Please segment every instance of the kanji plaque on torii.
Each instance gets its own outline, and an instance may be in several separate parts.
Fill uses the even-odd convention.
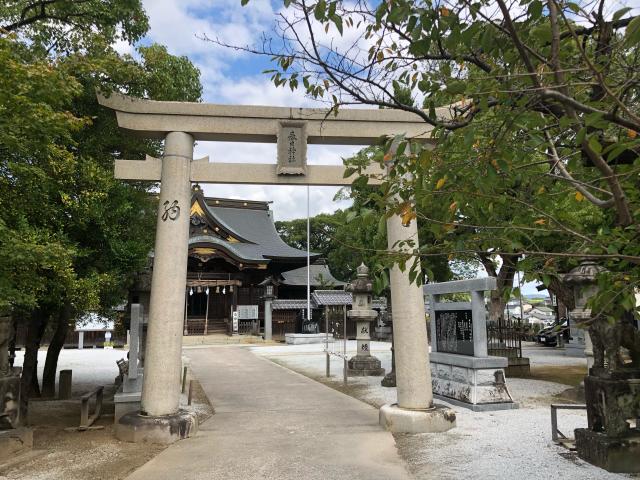
[[[190,201],[191,183],[278,184],[343,186],[351,184],[352,178],[345,178],[343,165],[306,165],[306,144],[351,145],[369,145],[377,143],[384,136],[400,134],[428,143],[432,128],[414,113],[385,109],[345,109],[330,115],[328,110],[276,107],[207,104],[140,100],[113,93],[108,97],[98,96],[99,103],[115,111],[119,126],[148,138],[164,140],[164,153],[161,159],[148,157],[144,160],[115,160],[115,178],[161,182],[156,234],[142,396],[140,413],[123,415],[115,429],[119,438],[132,441],[171,442],[190,435],[198,428],[195,416],[179,410],[183,322],[188,252],[189,215],[180,214]],[[381,408],[380,423],[392,430],[408,432],[444,431],[455,425],[455,415],[433,408],[422,292],[397,265],[391,269],[390,279],[394,312],[394,334],[397,347],[396,362],[398,403]],[[278,143],[278,164],[245,164],[193,159],[194,141],[213,141]],[[386,220],[389,250],[407,249],[409,243],[418,248],[417,226],[415,220],[404,226],[399,217],[395,214]],[[367,172],[377,174],[369,183],[378,185],[385,173],[378,165],[371,165]],[[450,115],[449,107],[436,111],[442,118]]]
[[[307,147],[306,122],[281,122],[279,126],[277,138],[277,175],[305,175],[307,164]]]

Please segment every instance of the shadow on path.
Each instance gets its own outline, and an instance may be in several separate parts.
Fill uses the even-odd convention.
[[[201,425],[196,436],[173,445],[131,475],[128,480],[156,479],[232,479],[379,480],[411,479],[397,452],[392,435],[378,427],[378,411],[371,406],[254,355],[249,350],[239,347],[188,349],[192,369],[217,413]]]

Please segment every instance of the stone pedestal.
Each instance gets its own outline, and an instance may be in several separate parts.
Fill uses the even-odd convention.
[[[140,371],[135,379],[124,378],[122,384],[114,395],[114,423],[118,423],[119,419],[124,415],[128,413],[140,411],[142,386],[143,382],[143,375]]]
[[[171,444],[178,440],[190,437],[197,433],[198,427],[197,417],[195,413],[181,410],[174,414],[162,416],[148,416],[137,413],[129,413],[122,416],[116,425],[116,436],[119,440],[138,443],[146,443]]]
[[[381,367],[381,363],[379,359],[371,355],[367,356],[355,356],[348,360],[347,376],[383,376],[385,372],[384,368]]]
[[[575,429],[576,447],[579,457],[611,472],[624,473],[640,473],[640,427],[637,422],[640,417],[640,370],[620,370],[597,376],[589,375],[584,380],[589,429]],[[636,422],[635,428],[631,428],[627,421],[634,418]]]
[[[587,428],[575,429],[576,449],[579,457],[588,462],[610,472],[619,473],[640,473],[640,433],[620,438],[613,438],[608,436],[602,432],[595,432]]]
[[[412,410],[399,408],[397,404],[385,405],[379,411],[379,424],[389,431],[396,433],[436,433],[448,431],[456,426],[456,414],[452,409],[442,406],[435,406],[427,410]]]
[[[530,359],[526,357],[508,357],[508,365],[505,370],[505,374],[507,378],[516,377],[526,377],[530,376]]]
[[[436,352],[430,354],[431,363],[433,392],[448,402],[476,411],[483,411],[500,410],[517,408],[506,387],[504,371],[508,363],[505,357],[493,357],[479,358]]]

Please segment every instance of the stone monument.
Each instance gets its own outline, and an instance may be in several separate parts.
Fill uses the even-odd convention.
[[[381,365],[381,361],[370,353],[370,341],[371,323],[377,319],[378,313],[371,308],[372,300],[372,284],[368,275],[370,270],[362,263],[357,269],[357,278],[351,283],[346,286],[345,290],[352,293],[352,310],[346,313],[349,319],[356,322],[357,354],[348,361],[347,375],[352,376],[382,376],[385,372]]]
[[[477,411],[498,410],[516,408],[507,388],[504,370],[508,365],[507,357],[492,357],[488,355],[484,291],[496,289],[496,279],[492,277],[468,280],[455,281],[424,285],[424,293],[430,296],[430,304],[432,351],[430,355],[433,391],[453,404]],[[441,295],[468,292],[471,297],[471,302],[441,302]]]
[[[114,396],[114,404],[115,408],[114,421],[117,425],[120,418],[127,413],[140,410],[140,406],[143,378],[142,358],[143,346],[143,307],[139,304],[131,304],[130,333],[128,363],[127,371],[118,390]]]
[[[10,316],[0,317],[0,398],[1,402],[0,407],[0,462],[31,448],[33,444],[32,429],[21,427],[22,421],[19,414],[20,394],[20,376],[21,368],[11,366],[9,362],[9,355],[8,346],[12,336],[12,320]]]

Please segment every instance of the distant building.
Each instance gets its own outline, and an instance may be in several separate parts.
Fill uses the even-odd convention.
[[[527,313],[525,318],[527,319],[530,324],[549,324],[554,322],[555,318],[555,313],[553,309],[546,306],[536,306]]]
[[[519,299],[511,299],[507,304],[504,313],[504,318],[516,318],[521,319],[524,317],[520,311],[521,307]],[[533,309],[532,305],[523,301],[522,308],[524,312],[524,316]]]

